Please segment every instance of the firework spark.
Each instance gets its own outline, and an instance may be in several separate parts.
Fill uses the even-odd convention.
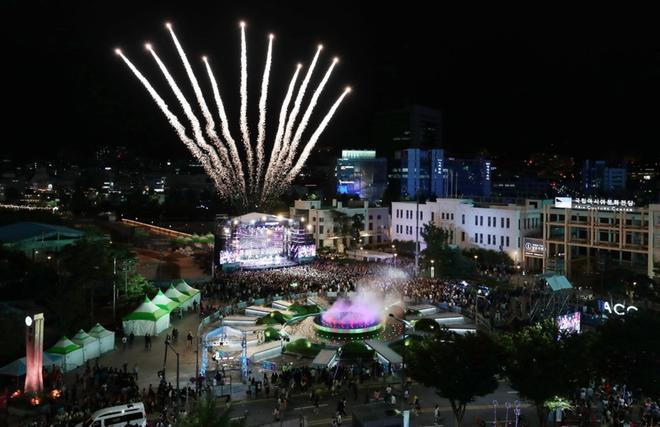
[[[182,46],[169,23],[166,25],[193,89],[194,95],[205,123],[204,131],[192,107],[164,63],[149,43],[145,45],[167,82],[190,124],[190,137],[186,128],[147,79],[123,53],[119,48],[115,50],[154,100],[178,136],[191,153],[200,163],[213,182],[219,194],[230,201],[240,210],[245,210],[268,206],[282,194],[300,172],[316,143],[350,90],[344,90],[323,118],[311,136],[304,137],[315,107],[338,61],[334,59],[312,95],[300,121],[298,116],[302,108],[306,92],[323,47],[319,45],[295,97],[291,111],[289,109],[302,67],[299,63],[289,84],[280,110],[277,130],[270,146],[270,153],[266,154],[267,105],[274,36],[269,34],[269,38],[258,106],[259,112],[256,145],[251,142],[247,110],[248,97],[247,86],[248,74],[245,23],[240,22],[240,99],[239,128],[243,150],[243,158],[230,130],[229,122],[218,84],[207,57],[202,58],[211,86],[220,122],[221,139],[216,130],[215,122],[193,69]]]

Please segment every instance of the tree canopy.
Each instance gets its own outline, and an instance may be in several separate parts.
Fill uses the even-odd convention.
[[[485,334],[472,334],[460,335],[452,333],[439,333],[414,344],[412,351],[407,352],[409,364],[407,368],[411,377],[428,387],[433,387],[438,395],[449,400],[457,423],[461,424],[467,404],[473,401],[476,396],[484,396],[496,390],[498,385],[496,375],[500,370],[500,352],[498,346]]]

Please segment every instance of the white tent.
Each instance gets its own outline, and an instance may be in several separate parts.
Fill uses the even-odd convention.
[[[26,358],[22,357],[0,368],[0,375],[3,375],[15,377],[20,377],[26,375]],[[43,353],[42,362],[43,368],[50,372],[53,365],[58,366],[62,366],[62,356],[58,354],[52,354],[45,352]]]
[[[61,356],[61,366],[63,371],[67,372],[76,368],[84,363],[83,348],[79,345],[74,343],[65,336],[63,336],[54,346],[47,350],[47,353],[49,353]]]
[[[168,312],[160,308],[150,301],[146,296],[144,302],[134,311],[123,318],[123,325],[124,333],[128,336],[131,332],[136,336],[145,336],[147,333],[153,336],[158,334],[164,330],[168,329],[170,325],[170,317]]]
[[[166,296],[173,301],[178,303],[180,309],[185,310],[192,305],[193,300],[186,294],[181,292],[175,288],[172,283],[164,294]]]
[[[179,303],[171,299],[165,295],[164,295],[160,289],[155,297],[152,300],[152,302],[162,309],[167,311],[168,313],[171,312],[179,306]]]
[[[88,331],[89,335],[98,339],[100,344],[100,350],[101,354],[114,350],[115,340],[115,333],[106,329],[98,323]]]
[[[81,328],[70,340],[82,347],[83,351],[84,360],[86,361],[91,360],[100,356],[100,341],[96,338],[89,335]]]
[[[189,295],[189,300],[185,304],[186,307],[192,307],[196,301],[198,307],[201,299],[201,292],[197,289],[194,288],[189,285],[183,279],[179,279],[173,283],[177,290],[184,294]]]

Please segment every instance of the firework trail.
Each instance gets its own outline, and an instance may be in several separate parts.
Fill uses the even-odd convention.
[[[264,191],[262,192],[261,201],[266,193],[266,189],[270,187],[272,177],[273,167],[279,153],[283,136],[287,113],[288,109],[298,76],[302,67],[302,64],[298,64],[295,72],[290,82],[280,111],[278,127],[275,140],[266,174],[264,185]]]
[[[243,172],[242,164],[236,143],[229,130],[226,112],[219,91],[218,85],[206,56],[203,57],[203,58],[211,84],[220,119],[222,133],[229,148],[234,170],[238,183],[243,194],[246,194],[246,184]]]
[[[272,54],[273,34],[270,34],[265,68],[262,81],[261,90],[261,95],[259,103],[259,117],[257,143],[257,160],[256,183],[256,188],[259,188],[261,184],[261,178],[264,166],[264,145],[266,134],[266,103],[268,92],[268,88],[270,72],[272,60]]]
[[[176,115],[173,114],[165,102],[158,94],[150,83],[123,53],[120,49],[115,49],[115,53],[120,56],[140,82],[141,82],[168,120],[168,121],[184,144],[198,161],[202,164],[202,166],[209,176],[214,182],[218,191],[225,195],[224,191],[221,191],[224,187],[218,175],[209,163],[208,158],[204,155],[196,144],[186,134],[185,127],[181,124]]]
[[[286,186],[293,181],[302,168],[323,131],[324,131],[345,97],[351,92],[351,88],[349,87],[344,90],[341,96],[337,99],[324,118],[305,146],[296,164],[289,172],[284,182]]]
[[[218,85],[207,58],[202,58],[210,81],[218,113],[223,141],[216,132],[215,122],[198,81],[185,53],[170,24],[166,24],[191,85],[205,123],[204,131],[190,104],[165,65],[150,44],[146,44],[147,49],[155,61],[175,96],[191,126],[189,137],[184,126],[147,79],[119,49],[115,50],[154,100],[178,136],[211,179],[221,197],[228,199],[238,210],[247,211],[274,202],[300,172],[316,143],[350,89],[346,89],[335,102],[309,139],[303,138],[311,116],[337,62],[333,61],[314,92],[301,120],[297,120],[307,88],[322,49],[320,44],[298,90],[290,112],[289,109],[302,67],[299,63],[287,89],[280,111],[277,131],[267,157],[266,148],[267,103],[272,59],[272,46],[274,37],[270,34],[261,88],[256,148],[253,152],[247,114],[247,50],[245,23],[241,22],[240,93],[240,109],[239,126],[243,148],[243,159],[229,127],[229,123]],[[296,161],[298,146],[304,141],[304,147]]]
[[[245,33],[245,22],[240,22],[241,32],[241,61],[240,90],[240,128],[247,159],[250,188],[254,190],[254,174],[253,153],[250,140],[249,128],[247,118],[247,103],[248,99],[247,88],[247,49]]]
[[[284,166],[285,170],[289,170],[291,166],[303,133],[308,125],[309,119],[327,82],[331,75],[334,68],[339,59],[335,57],[319,85],[313,94],[309,104],[297,129],[287,155]]]
[[[323,45],[319,45],[310,66],[300,87],[298,93],[294,102],[294,106],[288,119],[282,144],[282,148],[277,159],[278,171],[277,169],[278,174],[283,174],[287,172],[283,170],[285,160],[288,153],[288,149],[291,141],[291,135],[294,124],[300,109],[301,104],[308,85],[322,49],[323,49]]]
[[[224,164],[229,165],[229,160],[227,150],[222,144],[215,130],[215,124],[211,113],[208,107],[199,85],[197,79],[184,51],[175,34],[170,23],[166,23],[166,27],[169,31],[193,88],[195,96],[199,105],[206,122],[206,133],[218,151],[221,159]]]
[[[183,109],[192,126],[194,139],[197,144],[203,151],[207,153],[213,166],[218,172],[221,177],[227,184],[231,184],[229,177],[226,173],[226,169],[211,146],[205,142],[202,132],[200,124],[191,107],[183,94],[166,67],[150,44],[146,44],[145,47],[152,55]]]

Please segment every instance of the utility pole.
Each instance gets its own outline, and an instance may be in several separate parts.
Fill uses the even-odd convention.
[[[177,407],[177,416],[179,416],[180,408],[180,389],[179,385],[180,369],[180,356],[178,352],[174,348],[171,344],[167,338],[165,344],[165,352],[163,372],[165,372],[165,364],[167,359],[167,355],[168,347],[175,353],[176,357],[176,385],[177,399],[176,403]]]
[[[116,322],[116,294],[117,296],[116,287],[116,272],[117,262],[116,257],[113,257],[113,322]]]

